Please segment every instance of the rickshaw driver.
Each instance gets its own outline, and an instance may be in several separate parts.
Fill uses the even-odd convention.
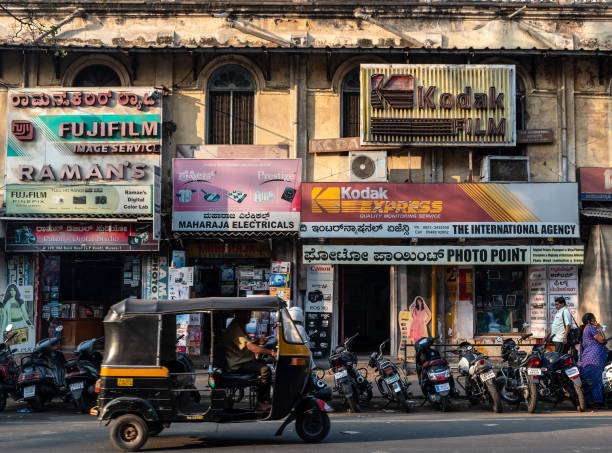
[[[225,349],[227,368],[227,372],[246,374],[255,374],[259,376],[259,384],[257,394],[257,401],[256,410],[261,411],[267,411],[271,409],[270,398],[271,376],[270,370],[265,361],[256,359],[255,354],[275,355],[275,351],[264,348],[254,343],[249,340],[246,331],[246,326],[249,322],[251,318],[251,311],[245,310],[235,311],[233,322],[230,323],[223,336],[223,342]]]

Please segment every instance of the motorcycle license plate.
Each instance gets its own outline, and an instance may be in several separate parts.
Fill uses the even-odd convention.
[[[337,372],[334,375],[336,380],[338,380],[347,377],[347,371],[345,370],[341,370],[343,371]]]
[[[35,396],[36,390],[36,386],[28,386],[23,388],[23,397],[25,398],[29,398]]]
[[[527,370],[527,374],[533,376],[538,376],[542,374],[542,370],[538,368],[528,368]]]
[[[444,384],[435,385],[436,392],[441,392],[450,390],[450,384],[448,383],[442,383]]]
[[[568,377],[573,378],[578,375],[579,375],[579,371],[577,367],[572,367],[567,369],[566,368],[565,372]]]
[[[80,382],[77,382],[70,384],[70,389],[71,391],[83,389],[84,387],[84,382],[82,381],[78,381]]]
[[[480,377],[483,382],[485,382],[487,381],[495,378],[495,373],[492,371],[488,371],[487,373],[483,373]]]
[[[396,374],[385,378],[385,382],[388,384],[392,384],[395,382],[399,381],[399,376]]]

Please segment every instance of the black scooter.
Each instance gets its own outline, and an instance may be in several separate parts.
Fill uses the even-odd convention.
[[[100,368],[102,360],[102,355],[93,349],[97,342],[102,341],[104,337],[87,340],[81,343],[76,348],[73,359],[69,360],[65,365],[65,379],[73,400],[77,408],[81,413],[88,414],[90,409],[95,403],[97,399],[97,395],[95,392],[95,384],[99,377]]]
[[[411,396],[409,389],[410,383],[407,381],[405,373],[389,360],[384,358],[383,351],[384,346],[391,340],[389,338],[380,344],[378,352],[371,353],[368,365],[376,370],[378,374],[375,379],[380,394],[390,402],[392,401],[399,402],[406,412],[410,412],[411,406],[409,400]]]
[[[15,363],[12,350],[9,344],[12,339],[19,334],[17,332],[9,333],[12,329],[12,324],[8,324],[6,328],[7,337],[4,341],[0,342],[0,412],[4,410],[9,395],[16,400],[20,398],[20,394],[17,386],[19,371]]]
[[[433,345],[436,339],[429,337],[423,337],[414,344],[416,355],[416,369],[421,389],[425,399],[424,403],[428,401],[436,405],[444,412],[451,410],[451,398],[458,396],[458,392],[455,386],[453,376],[450,368],[446,360],[442,359],[439,352]]]
[[[335,390],[343,397],[345,404],[351,412],[360,412],[360,400],[367,402],[372,399],[372,384],[367,381],[367,369],[357,369],[357,356],[347,348],[350,344],[360,333],[356,333],[335,348],[333,353],[329,356],[329,363],[335,379]]]
[[[33,352],[21,359],[21,372],[18,379],[18,388],[24,399],[32,410],[37,412],[44,410],[46,404],[55,397],[67,397],[67,388],[65,383],[64,366],[66,362],[64,355],[58,350],[61,336],[49,338],[39,341],[36,345]],[[63,326],[57,326],[56,331],[61,333]]]

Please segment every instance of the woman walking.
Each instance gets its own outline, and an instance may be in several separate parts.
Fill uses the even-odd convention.
[[[586,313],[582,318],[581,335],[580,372],[582,380],[591,380],[591,386],[587,388],[584,394],[587,404],[594,408],[604,408],[602,381],[602,373],[607,357],[607,351],[605,335],[594,314],[590,313]]]

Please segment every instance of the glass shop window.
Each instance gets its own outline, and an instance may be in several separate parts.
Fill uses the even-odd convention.
[[[477,267],[475,273],[475,299],[476,321],[476,334],[522,333],[526,329],[522,326],[526,320],[526,267],[503,266],[497,267],[485,266],[487,267]]]

